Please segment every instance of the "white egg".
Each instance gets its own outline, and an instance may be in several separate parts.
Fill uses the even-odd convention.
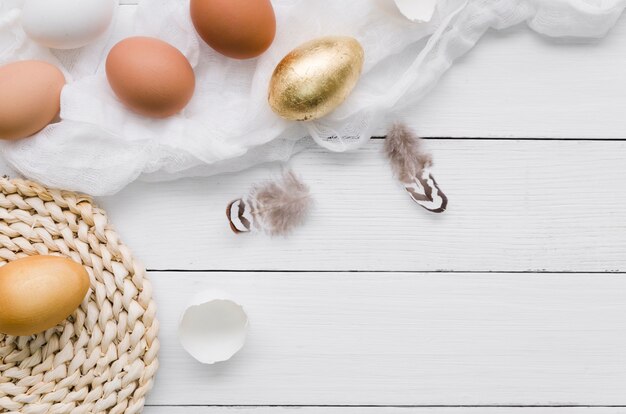
[[[116,5],[118,0],[25,0],[22,12],[22,26],[27,35],[36,42],[49,48],[62,49],[73,49],[82,47],[93,41],[105,32],[111,23]]]

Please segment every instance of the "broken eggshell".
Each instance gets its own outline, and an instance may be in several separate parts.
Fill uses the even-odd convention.
[[[197,360],[205,364],[212,364],[230,359],[235,354],[243,347],[247,333],[248,318],[242,306],[225,293],[217,291],[204,291],[195,296],[182,314],[178,330],[179,339],[184,349]]]
[[[394,0],[397,7],[404,16],[413,21],[425,23],[430,22],[434,14],[438,0]]]

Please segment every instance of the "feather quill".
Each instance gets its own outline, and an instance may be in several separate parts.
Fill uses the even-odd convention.
[[[432,212],[441,213],[447,208],[448,200],[446,196],[439,187],[430,170],[433,164],[431,155],[426,152],[423,148],[421,139],[409,128],[401,124],[397,124],[392,127],[387,136],[384,145],[384,151],[389,160],[394,174],[414,201],[424,208]]]
[[[296,227],[304,222],[310,210],[312,200],[308,186],[298,178],[292,170],[286,172],[278,179],[253,186],[248,195],[233,201],[228,205],[226,213],[232,230],[236,233],[259,231],[265,232],[271,235],[287,235]]]

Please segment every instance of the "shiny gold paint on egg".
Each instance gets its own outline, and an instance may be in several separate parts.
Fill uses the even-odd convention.
[[[357,40],[350,37],[331,36],[316,39],[305,43],[293,50],[282,59],[274,70],[270,83],[269,92],[269,103],[275,113],[286,119],[303,121],[317,119],[331,112],[345,100],[356,84],[360,76],[364,59],[364,53],[363,49]]]

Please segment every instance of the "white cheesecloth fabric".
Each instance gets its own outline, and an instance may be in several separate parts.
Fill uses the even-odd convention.
[[[27,177],[51,186],[86,192],[95,195],[112,194],[138,178],[149,180],[168,180],[181,177],[207,175],[240,170],[263,162],[288,159],[305,137],[313,137],[317,143],[335,152],[355,149],[367,142],[372,135],[384,133],[400,112],[406,114],[435,84],[456,58],[470,50],[488,29],[502,29],[525,22],[531,29],[548,36],[582,38],[604,36],[614,24],[626,5],[626,0],[441,0],[433,20],[427,24],[411,22],[399,13],[392,0],[273,0],[277,21],[276,39],[270,49],[258,59],[243,61],[228,59],[216,53],[198,39],[190,20],[187,0],[142,0],[134,17],[134,29],[126,35],[148,35],[163,39],[181,50],[194,67],[197,79],[195,95],[184,112],[164,120],[149,119],[134,114],[124,108],[109,89],[104,71],[107,50],[118,40],[114,23],[107,34],[94,44],[75,51],[50,51],[31,42],[20,28],[21,0],[1,0],[0,5],[0,64],[26,59],[42,59],[55,63],[65,71],[68,82],[62,93],[61,120],[28,139],[1,144],[4,156],[11,166]],[[321,120],[304,123],[284,121],[272,113],[267,102],[268,83],[275,65],[292,49],[305,41],[324,35],[350,35],[361,41],[366,57],[362,77],[351,95],[336,111]],[[127,19],[130,6],[118,6],[116,21]]]

